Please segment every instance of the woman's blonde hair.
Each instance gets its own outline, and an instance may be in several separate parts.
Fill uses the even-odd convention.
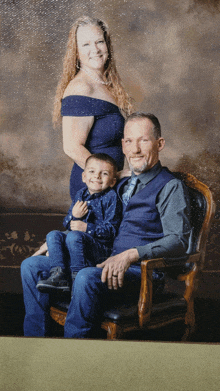
[[[125,115],[126,116],[131,113],[132,109],[131,99],[125,91],[122,85],[121,80],[116,68],[111,40],[107,24],[98,19],[84,16],[76,20],[76,21],[70,31],[67,45],[67,49],[63,63],[63,72],[58,84],[54,103],[53,120],[54,127],[61,121],[61,101],[65,90],[70,81],[76,76],[80,69],[80,62],[78,57],[77,42],[77,31],[80,26],[95,25],[101,28],[103,32],[108,51],[108,58],[106,62],[103,76],[103,80],[108,83],[107,87],[113,96],[118,106]]]

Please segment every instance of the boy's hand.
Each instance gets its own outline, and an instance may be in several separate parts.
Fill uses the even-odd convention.
[[[70,223],[70,227],[72,231],[76,231],[75,230],[77,231],[86,232],[87,227],[87,223],[86,223],[82,221],[78,220],[79,221],[71,221]]]
[[[75,204],[72,209],[72,213],[73,217],[78,218],[80,218],[86,215],[88,212],[87,202],[85,201],[86,202],[80,201],[78,200]]]

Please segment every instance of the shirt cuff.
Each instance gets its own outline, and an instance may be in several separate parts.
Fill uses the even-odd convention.
[[[71,219],[70,216],[67,215],[64,219],[63,222],[63,226],[68,229],[69,229]]]
[[[87,223],[87,226],[86,233],[90,234],[92,237],[95,235],[95,224],[89,223]]]
[[[153,256],[152,249],[150,244],[146,244],[148,245],[138,246],[136,248],[137,250],[140,258],[141,260],[144,259],[151,259],[155,258]]]

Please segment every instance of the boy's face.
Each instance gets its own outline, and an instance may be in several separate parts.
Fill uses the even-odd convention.
[[[90,194],[98,193],[108,188],[108,187],[112,187],[114,186],[116,182],[116,178],[114,176],[114,170],[111,164],[107,162],[91,158],[88,162],[83,173],[82,174],[82,180],[87,186]]]

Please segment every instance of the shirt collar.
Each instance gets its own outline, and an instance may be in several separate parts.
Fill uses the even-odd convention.
[[[162,168],[160,161],[158,161],[151,169],[138,175],[138,178],[143,185],[145,185],[158,175]],[[132,172],[131,178],[136,175]]]
[[[93,199],[98,198],[102,196],[111,189],[109,188],[108,188],[100,192],[92,194],[90,194],[88,188],[86,187],[84,191],[84,196],[85,196],[89,199]]]

